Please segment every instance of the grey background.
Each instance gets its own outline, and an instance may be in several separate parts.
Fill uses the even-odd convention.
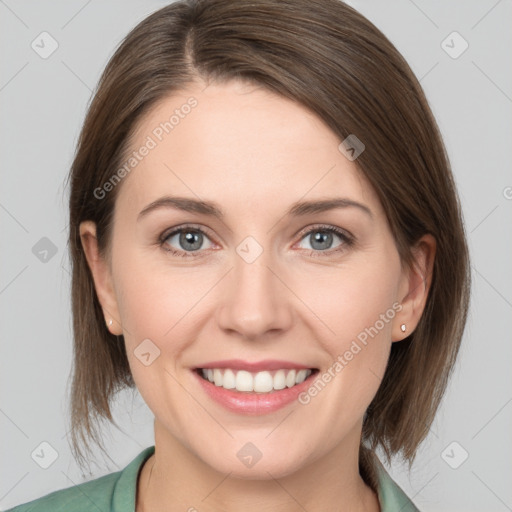
[[[114,414],[122,429],[106,428],[104,440],[114,463],[99,457],[92,475],[82,475],[71,456],[67,440],[68,422],[67,396],[72,353],[68,258],[66,253],[67,195],[63,186],[90,94],[115,47],[132,27],[166,2],[128,0],[32,1],[0,0],[1,73],[0,78],[0,120],[1,159],[0,216],[2,233],[0,276],[1,405],[0,410],[1,447],[0,505],[2,509],[122,468],[147,446],[153,444],[152,415],[137,392],[121,392]],[[512,511],[512,430],[511,323],[512,295],[511,244],[512,182],[510,145],[512,140],[511,0],[451,1],[394,0],[389,2],[353,0],[348,2],[374,22],[397,46],[422,82],[445,139],[462,201],[472,257],[474,283],[470,317],[459,360],[441,409],[409,475],[398,460],[389,471],[422,511]],[[457,58],[450,57],[440,44],[455,30],[469,43],[468,49]],[[57,50],[44,60],[30,46],[44,30],[58,42]],[[30,456],[45,441],[59,454],[54,463],[45,470]],[[462,48],[463,40],[451,37],[444,44],[457,54]],[[462,464],[464,450],[470,455]]]

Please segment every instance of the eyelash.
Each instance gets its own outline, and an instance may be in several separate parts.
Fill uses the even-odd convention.
[[[355,242],[355,237],[345,231],[333,226],[327,225],[318,225],[301,234],[300,240],[315,232],[332,233],[337,235],[341,238],[343,243],[335,249],[329,249],[324,251],[311,249],[308,256],[317,257],[321,257],[326,255],[330,256],[335,253],[341,252],[348,247],[352,247]],[[175,256],[187,258],[188,257],[199,257],[193,254],[200,251],[179,251],[169,247],[166,243],[168,239],[176,234],[189,231],[200,233],[208,238],[208,234],[201,228],[190,225],[185,225],[173,230],[170,232],[164,232],[159,238],[159,244],[163,250]]]

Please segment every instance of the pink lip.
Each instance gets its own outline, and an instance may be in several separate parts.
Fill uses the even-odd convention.
[[[196,368],[212,369],[217,368],[228,368],[238,370],[245,370],[251,372],[255,372],[267,370],[271,371],[281,369],[309,369],[313,367],[307,366],[297,363],[281,360],[264,360],[256,362],[250,362],[237,359],[231,359],[229,360],[224,360],[205,363],[197,366]]]
[[[315,371],[303,382],[290,388],[286,388],[268,393],[243,392],[228,390],[216,385],[205,379],[199,374],[200,370],[193,370],[192,373],[208,396],[227,409],[233,412],[249,415],[259,415],[271,413],[282,408],[298,399],[298,395],[307,389],[311,384],[318,372]],[[294,368],[307,368],[301,365],[291,367]],[[223,366],[217,366],[218,362],[211,367],[220,368]],[[282,365],[277,368],[283,368]]]

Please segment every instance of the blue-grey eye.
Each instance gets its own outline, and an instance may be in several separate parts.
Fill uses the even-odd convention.
[[[199,230],[187,228],[182,228],[171,233],[166,237],[165,242],[170,245],[175,249],[189,252],[193,251],[197,251],[204,248],[203,243],[209,239]],[[178,237],[177,242],[177,246],[172,244],[176,244],[175,237]]]
[[[338,233],[334,230],[326,229],[325,228],[321,229],[316,229],[311,231],[302,239],[309,242],[309,247],[304,247],[307,249],[311,249],[319,251],[323,251],[332,249],[340,245],[346,241],[346,237],[342,234]],[[341,241],[338,245],[333,247],[333,243],[334,237],[338,237]]]

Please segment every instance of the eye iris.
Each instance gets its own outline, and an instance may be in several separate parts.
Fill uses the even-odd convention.
[[[202,234],[197,232],[186,231],[181,233],[179,240],[180,244],[184,249],[194,251],[200,249],[202,242]]]
[[[311,236],[311,247],[315,249],[328,249],[332,242],[333,233],[323,231],[319,231],[312,235]],[[319,243],[320,247],[314,245]]]

